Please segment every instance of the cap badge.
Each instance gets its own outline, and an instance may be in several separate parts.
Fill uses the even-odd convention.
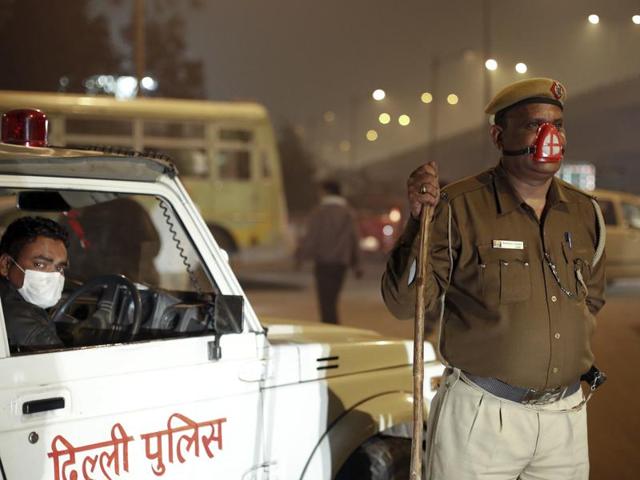
[[[551,92],[556,99],[556,100],[560,100],[564,95],[564,88],[559,82],[555,81],[554,81],[550,89]]]

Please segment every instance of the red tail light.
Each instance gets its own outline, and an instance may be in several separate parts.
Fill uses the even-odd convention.
[[[47,146],[47,138],[48,120],[45,114],[39,110],[35,109],[20,109],[7,112],[2,115],[2,142],[6,143],[36,147],[43,147]]]

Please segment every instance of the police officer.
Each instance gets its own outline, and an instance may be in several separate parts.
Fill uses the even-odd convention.
[[[411,217],[389,258],[382,282],[382,293],[388,309],[398,318],[412,318],[415,310],[415,278],[420,211],[425,204],[435,206],[430,232],[429,263],[426,270],[427,320],[440,323],[439,349],[449,368],[431,407],[428,429],[426,477],[432,480],[455,479],[529,480],[536,479],[587,480],[589,471],[586,416],[579,378],[594,364],[590,341],[595,324],[595,315],[604,305],[604,226],[596,203],[589,195],[553,176],[560,167],[566,141],[563,118],[566,90],[559,82],[548,78],[534,78],[511,84],[498,93],[484,110],[492,116],[491,137],[501,154],[498,166],[439,190],[437,165],[429,162],[412,172],[407,183]]]

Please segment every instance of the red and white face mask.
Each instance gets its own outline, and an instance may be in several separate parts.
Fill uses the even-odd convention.
[[[558,163],[562,161],[564,153],[564,137],[554,125],[550,123],[544,123],[538,127],[535,142],[528,147],[518,150],[503,150],[503,155],[512,156],[516,156],[528,154],[532,154],[534,162],[545,163]]]

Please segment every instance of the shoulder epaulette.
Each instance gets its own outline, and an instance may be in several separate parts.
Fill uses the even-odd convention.
[[[596,200],[596,197],[591,193],[581,189],[578,187],[556,177],[556,180],[561,188],[564,188],[573,192],[578,193],[590,200]]]
[[[444,187],[441,193],[441,200],[447,201],[464,194],[483,188],[492,181],[492,175],[493,169],[490,169],[479,174],[456,181]]]

